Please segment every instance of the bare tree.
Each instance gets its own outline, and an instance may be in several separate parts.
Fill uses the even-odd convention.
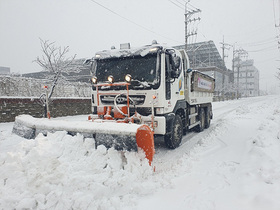
[[[54,92],[54,90],[56,86],[59,82],[66,81],[65,75],[70,73],[71,72],[76,72],[81,71],[77,67],[72,65],[76,55],[75,55],[71,57],[67,57],[66,55],[69,51],[69,46],[65,47],[59,47],[55,46],[55,42],[51,42],[47,40],[44,40],[40,39],[41,48],[43,53],[44,54],[40,57],[36,57],[38,58],[34,61],[37,63],[42,67],[44,72],[45,70],[48,74],[47,79],[50,79],[52,82],[51,87],[47,89],[48,93],[49,94],[44,93],[40,96],[40,100],[41,104],[45,107],[45,118],[47,115],[47,109],[46,111],[47,106],[47,102],[52,96]],[[48,95],[48,100],[46,97]]]

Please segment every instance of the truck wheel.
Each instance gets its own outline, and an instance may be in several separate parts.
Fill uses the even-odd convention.
[[[202,132],[204,130],[205,126],[205,113],[204,108],[202,108],[200,109],[199,118],[200,124],[198,125],[196,130],[198,131],[196,132]]]
[[[211,121],[210,112],[209,108],[206,108],[205,124],[205,128],[209,128],[210,126]]]
[[[175,117],[172,128],[171,134],[165,135],[164,137],[165,143],[168,148],[173,149],[177,148],[181,143],[183,134],[183,128],[182,121],[179,115],[175,115]]]

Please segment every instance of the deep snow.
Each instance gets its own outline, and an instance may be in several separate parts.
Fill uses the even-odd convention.
[[[143,153],[127,152],[120,152],[100,146],[95,150],[93,139],[89,138],[84,139],[81,135],[70,136],[63,132],[57,132],[46,136],[40,135],[34,140],[26,140],[11,133],[13,123],[0,123],[0,209],[126,209],[176,209],[209,210],[214,209],[221,210],[234,209],[243,210],[280,209],[280,96],[264,96],[230,101],[213,103],[214,118],[210,127],[201,133],[188,133],[184,138],[181,146],[174,150],[167,150],[159,139],[156,143],[156,152],[153,164],[155,171],[149,165]],[[86,116],[65,118],[69,120],[85,118]]]

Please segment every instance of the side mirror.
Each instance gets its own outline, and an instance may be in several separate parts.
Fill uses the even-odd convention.
[[[177,70],[180,66],[181,62],[181,58],[175,55],[174,58],[172,55],[172,64],[171,62],[172,68],[173,70]]]
[[[92,63],[94,61],[91,59],[86,59],[83,63],[83,65],[88,65]]]
[[[181,62],[181,58],[175,55],[174,58],[172,55],[171,67],[172,65],[171,77],[174,78],[178,78],[180,74],[180,69],[179,69]]]
[[[187,69],[187,73],[190,73],[192,70],[193,69]]]

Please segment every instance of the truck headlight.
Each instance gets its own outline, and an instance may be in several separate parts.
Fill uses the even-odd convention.
[[[129,74],[128,73],[125,77],[126,82],[129,82],[127,83],[131,82],[131,75]]]
[[[94,75],[91,79],[91,80],[93,84],[97,84],[97,77],[95,76]]]
[[[111,83],[115,82],[114,81],[114,77],[111,75],[109,76],[108,77],[108,81]]]

